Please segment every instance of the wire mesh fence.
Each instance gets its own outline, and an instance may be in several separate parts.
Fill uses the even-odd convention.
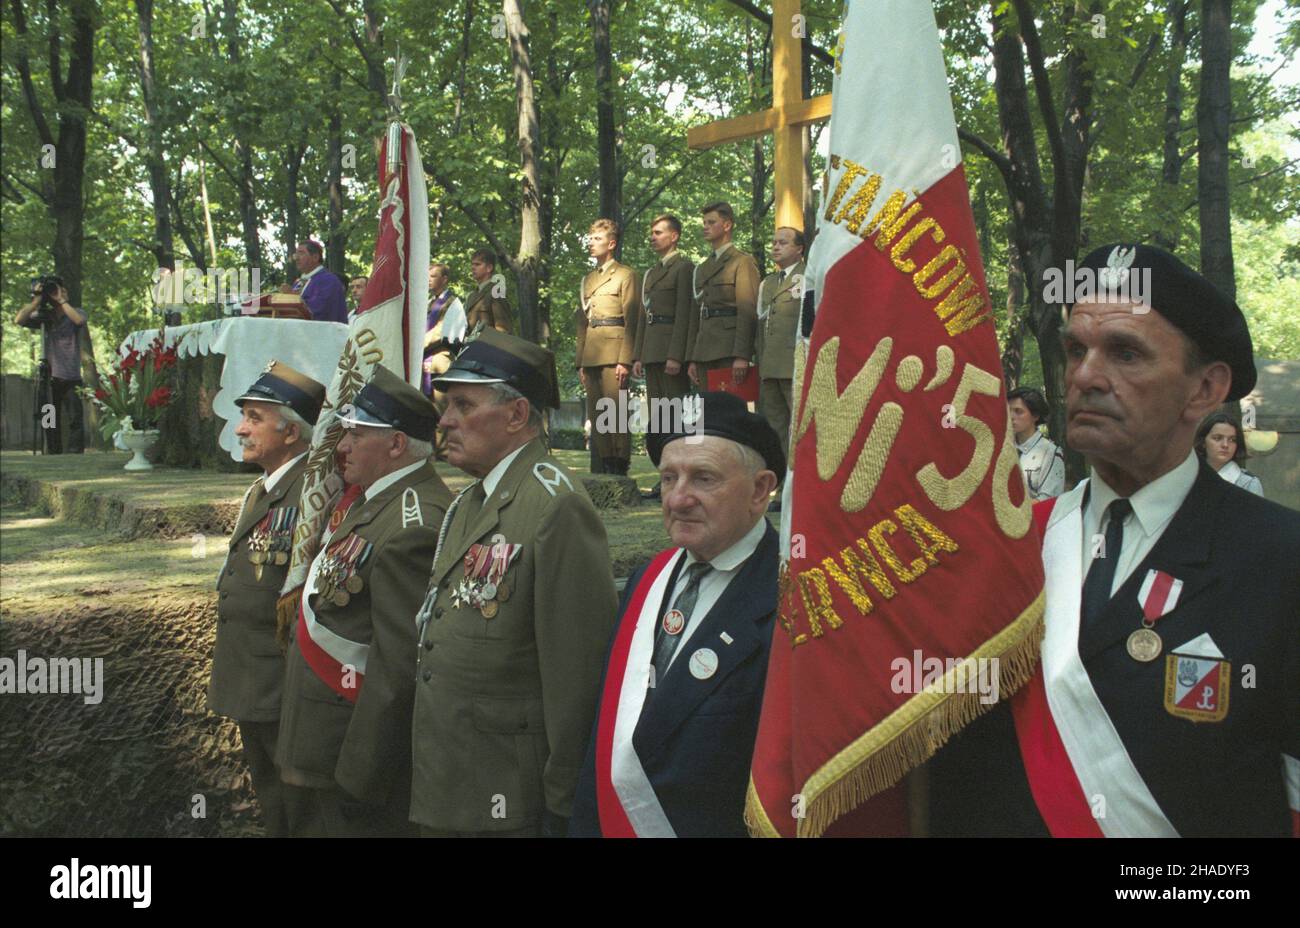
[[[260,834],[261,826],[235,723],[207,712],[205,704],[216,618],[214,603],[161,601],[128,609],[107,602],[41,618],[0,619],[0,656],[15,660],[15,677],[26,667],[25,682],[37,683],[35,660],[90,658],[79,693],[7,693],[0,697],[0,834],[72,837],[129,836],[227,836]],[[94,703],[93,670],[95,658],[103,659],[99,701]],[[54,671],[42,689],[65,687],[71,675],[65,663],[61,683]]]

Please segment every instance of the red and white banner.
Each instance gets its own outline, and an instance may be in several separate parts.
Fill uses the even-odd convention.
[[[344,427],[337,416],[370,378],[375,367],[381,364],[418,387],[420,381],[422,347],[428,299],[429,238],[427,188],[418,146],[409,125],[392,124],[385,139],[379,159],[380,216],[374,258],[367,287],[349,327],[349,334],[316,426],[304,482],[290,568],[281,599],[281,612],[287,607],[299,611],[301,591],[329,519],[344,490],[334,455]],[[341,663],[349,663],[349,654],[330,654]],[[327,641],[316,642],[327,653],[331,652]]]
[[[745,814],[753,834],[813,837],[897,782],[965,724],[1022,685],[1035,667],[1042,635],[1043,581],[1038,541],[1009,423],[999,356],[934,14],[927,0],[855,0],[848,6],[837,57],[830,136],[830,169],[805,285],[814,291],[816,315],[810,338],[797,345],[791,471],[788,479],[779,610]]]

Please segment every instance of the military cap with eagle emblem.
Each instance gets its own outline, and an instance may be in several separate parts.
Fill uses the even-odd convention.
[[[326,387],[322,384],[278,360],[272,360],[253,384],[240,396],[233,401],[237,407],[242,407],[246,401],[255,401],[287,406],[309,423],[315,426],[326,395]]]
[[[1226,362],[1232,372],[1232,384],[1227,400],[1236,400],[1248,394],[1255,385],[1257,377],[1250,334],[1245,318],[1237,304],[1222,293],[1211,282],[1165,250],[1146,244],[1113,243],[1094,249],[1078,266],[1095,271],[1102,293],[1097,297],[1104,300],[1109,292],[1143,294],[1147,304],[1190,338],[1210,360]],[[1136,287],[1132,275],[1149,274],[1149,286]]]
[[[444,390],[453,383],[477,383],[481,384],[504,383],[516,390],[538,408],[558,408],[560,404],[554,355],[550,351],[522,338],[485,327],[461,352],[445,373],[435,379],[434,384]]]
[[[377,365],[370,379],[355,396],[350,404],[343,406],[340,410],[339,420],[346,425],[357,425],[396,429],[417,440],[432,441],[436,431],[439,415],[432,402],[418,389],[385,367]]]

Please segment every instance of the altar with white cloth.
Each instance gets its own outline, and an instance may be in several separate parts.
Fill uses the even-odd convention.
[[[164,329],[164,344],[177,348],[176,397],[161,416],[157,460],[171,466],[199,466],[229,471],[239,469],[241,455],[234,432],[241,414],[233,402],[273,360],[279,360],[328,386],[333,376],[348,333],[346,324],[303,320],[234,316]],[[132,348],[143,351],[158,334],[157,328],[132,332],[118,348],[123,355]]]

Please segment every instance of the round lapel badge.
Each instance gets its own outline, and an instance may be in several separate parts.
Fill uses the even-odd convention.
[[[717,654],[710,648],[700,648],[692,654],[689,661],[689,668],[692,675],[699,680],[705,680],[713,676],[718,667],[719,660]]]
[[[682,612],[676,609],[672,609],[664,615],[663,622],[663,630],[669,635],[677,635],[682,631],[685,625],[685,618]]]

